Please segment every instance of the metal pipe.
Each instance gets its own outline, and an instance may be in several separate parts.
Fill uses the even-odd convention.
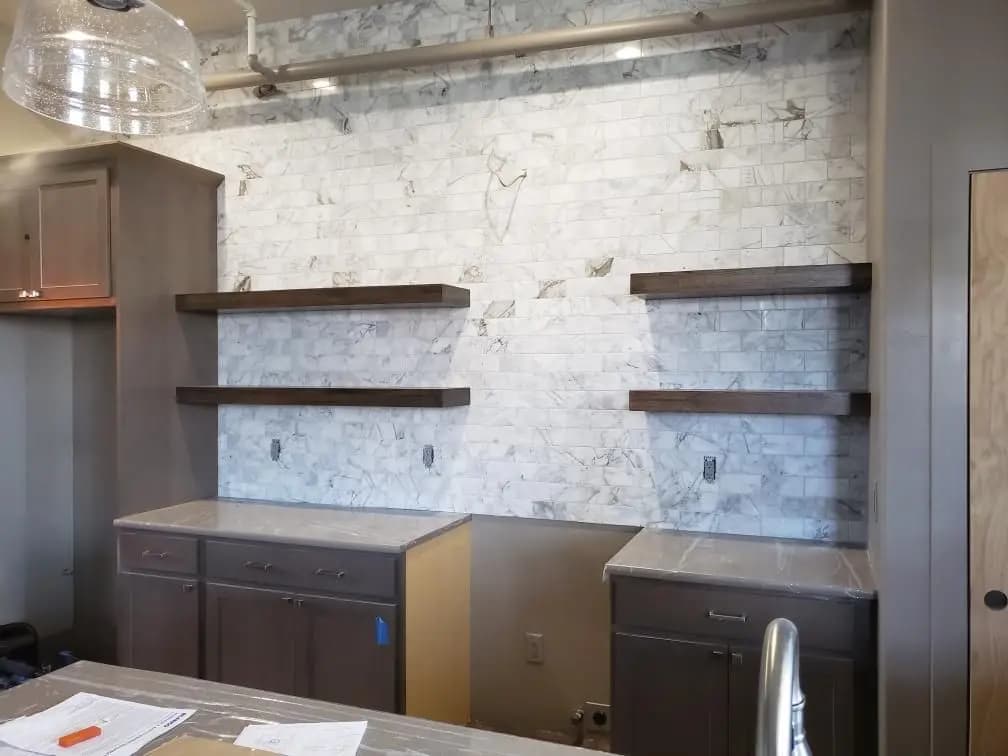
[[[788,619],[776,619],[769,624],[765,632],[760,672],[757,720],[757,738],[755,756],[812,756],[805,737],[803,715],[805,704],[805,697],[800,687],[798,630],[795,625]]]
[[[770,0],[764,3],[714,8],[697,12],[686,12],[641,19],[444,44],[294,63],[277,67],[271,79],[254,71],[238,71],[207,75],[204,81],[207,91],[235,89],[273,83],[294,82],[507,56],[519,57],[541,52],[721,30],[865,10],[870,7],[870,0]],[[235,0],[246,5],[245,0]]]

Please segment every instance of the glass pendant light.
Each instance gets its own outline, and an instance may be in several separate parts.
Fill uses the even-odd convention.
[[[3,70],[3,90],[15,102],[32,111],[69,124],[107,132],[132,135],[155,135],[194,128],[205,120],[207,111],[206,94],[200,76],[198,51],[193,36],[183,23],[150,0],[22,0],[19,6],[12,42],[7,52]]]

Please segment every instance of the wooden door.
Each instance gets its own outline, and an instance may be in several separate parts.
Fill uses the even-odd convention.
[[[970,749],[972,756],[993,756],[1008,753],[1008,544],[1008,349],[1008,171],[980,172],[972,177],[969,356],[969,404],[970,674]]]
[[[0,302],[14,302],[25,299],[31,287],[31,264],[38,241],[38,222],[37,201],[34,191],[26,188],[9,187],[0,189]]]
[[[129,574],[123,574],[120,597],[118,631],[119,655],[120,663],[130,667],[197,678],[200,674],[200,597],[199,584],[191,579]]]
[[[805,721],[806,736],[814,756],[861,756],[872,752],[871,745],[855,750],[855,733],[854,660],[847,658],[804,651],[800,659],[801,686],[806,696]],[[762,649],[757,646],[744,646],[732,645],[730,656],[729,710],[730,756],[754,756],[755,752],[759,678]]]
[[[43,299],[60,299],[105,297],[110,295],[110,232],[108,175],[106,168],[85,168],[54,172],[43,177],[38,186],[38,207],[40,234],[37,252],[32,261],[32,284]]]
[[[297,597],[296,604],[302,628],[302,657],[299,663],[298,694],[306,697],[388,712],[397,712],[399,708],[397,611],[395,605],[306,595]]]
[[[212,680],[280,693],[294,694],[296,687],[295,665],[301,640],[297,637],[298,629],[292,594],[287,592],[210,583],[206,587],[205,649],[206,659],[206,677]]]
[[[612,746],[614,752],[628,756],[725,756],[728,751],[728,684],[727,649],[724,645],[619,633],[614,633],[612,647],[612,711],[613,717]]]

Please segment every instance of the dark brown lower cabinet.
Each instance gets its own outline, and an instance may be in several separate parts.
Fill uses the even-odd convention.
[[[854,663],[852,659],[805,652],[800,655],[800,675],[803,691],[806,695],[805,724],[807,739],[815,756],[842,756],[846,754],[861,754],[855,747],[854,676]],[[730,739],[729,756],[755,756],[756,724],[761,648],[757,646],[732,646],[729,659]]]
[[[200,599],[199,582],[192,579],[131,574],[125,575],[119,608],[119,632],[120,658],[124,664],[137,668],[166,673],[194,677],[200,674]]]
[[[613,715],[620,718],[619,726],[613,729],[612,747],[615,752],[646,756],[724,756],[727,748],[728,722],[728,678],[726,672],[726,650],[722,645],[657,637],[617,633],[613,635],[612,652],[614,674],[624,683],[614,686],[612,703]]]
[[[875,753],[875,695],[874,602],[865,600],[806,598],[788,594],[623,577],[613,578],[612,691],[612,750],[626,756],[754,756],[762,636],[769,618],[791,618],[799,628],[801,685],[806,695],[805,724],[808,741],[814,756],[870,756]]]
[[[296,636],[304,654],[300,668],[304,671],[298,682],[297,694],[313,699],[337,702],[350,702],[364,708],[392,712],[397,710],[397,610],[396,605],[318,596],[303,596],[296,599],[301,630]]]
[[[211,680],[281,693],[296,694],[295,660],[298,652],[297,617],[294,610],[292,593],[258,588],[208,583],[206,587],[206,677]]]

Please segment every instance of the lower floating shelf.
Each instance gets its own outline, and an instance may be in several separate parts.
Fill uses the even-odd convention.
[[[177,403],[207,405],[279,405],[302,406],[346,406],[424,408],[444,408],[470,405],[470,388],[365,388],[291,387],[188,386],[176,388]]]
[[[794,415],[840,416],[869,416],[871,405],[870,393],[835,391],[753,391],[731,390],[641,390],[630,392],[630,409],[634,411],[655,412]]]

